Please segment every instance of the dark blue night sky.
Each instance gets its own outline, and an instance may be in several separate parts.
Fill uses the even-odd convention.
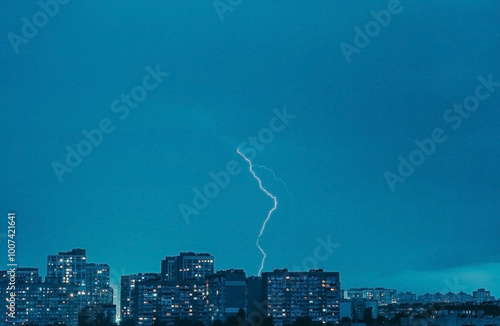
[[[297,270],[319,267],[340,272],[343,288],[381,286],[417,292],[471,292],[481,286],[500,296],[499,212],[500,208],[500,4],[497,0],[474,1],[248,1],[204,0],[136,1],[71,1],[61,5],[46,22],[36,1],[5,3],[1,12],[0,71],[1,99],[0,210],[6,219],[8,211],[16,211],[19,265],[39,267],[45,275],[46,255],[86,247],[89,261],[111,264],[114,284],[121,274],[159,271],[162,258],[184,251],[209,252],[215,256],[216,269],[244,268],[248,275],[257,275],[262,255],[254,243],[272,203],[249,172],[247,163],[235,152],[240,145],[253,155],[253,163],[271,168],[286,187],[266,169],[255,167],[265,187],[278,199],[278,207],[269,220],[260,242],[267,254],[264,270],[286,267]],[[193,196],[211,182],[214,175],[229,168],[234,173],[222,188],[209,188],[209,198],[193,203]],[[321,251],[321,259],[314,258],[315,250],[324,241],[331,245]],[[189,224],[178,208],[190,206]],[[35,19],[40,27],[22,27]]]

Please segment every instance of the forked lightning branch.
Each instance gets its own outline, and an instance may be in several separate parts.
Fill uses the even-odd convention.
[[[259,187],[266,195],[273,199],[274,205],[269,211],[265,220],[262,226],[259,234],[256,241],[256,245],[261,252],[263,256],[261,261],[261,265],[258,272],[258,276],[260,276],[265,264],[265,260],[267,256],[265,252],[260,245],[259,241],[265,229],[266,225],[270,218],[272,214],[277,208],[277,198],[268,191],[262,185],[261,179],[255,174],[251,160],[244,155],[238,148],[237,153],[242,156],[245,161],[249,164],[249,170],[255,179],[258,181]]]

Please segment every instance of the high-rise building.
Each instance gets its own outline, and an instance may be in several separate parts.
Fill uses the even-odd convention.
[[[25,325],[33,322],[39,325],[45,325],[57,322],[63,322],[70,326],[77,326],[78,322],[78,301],[77,286],[72,284],[60,284],[42,283],[42,280],[38,273],[38,268],[23,268],[19,267],[16,272],[15,289],[8,288],[9,284],[9,276],[7,271],[0,271],[0,300],[5,303],[11,292],[15,293],[15,318],[11,318],[7,316],[6,305],[1,305],[0,308],[2,319],[6,324],[13,325]]]
[[[139,283],[137,286],[138,297],[137,295],[138,306],[136,320],[136,325],[141,326],[152,326],[156,319],[165,322],[169,325],[173,325],[175,319],[180,318],[195,319],[207,325],[208,322],[204,299],[204,286],[198,282],[194,281],[176,282],[152,282]]]
[[[205,285],[201,282],[190,280],[192,281],[176,282],[167,282],[161,284],[160,293],[160,317],[161,321],[167,322],[168,325],[172,325],[177,318],[183,319],[181,318],[195,319],[201,322],[205,325],[209,324],[208,314],[207,313],[205,299]]]
[[[165,281],[177,281],[178,277],[178,256],[168,256],[163,260],[161,262],[161,270],[162,280]]]
[[[181,282],[170,281],[166,282],[161,281],[160,274],[152,273],[122,276],[121,283],[121,316],[122,320],[132,318],[138,326],[152,326],[156,319],[166,323],[171,326],[176,318],[181,318],[197,319],[207,325],[208,323],[205,301],[204,302],[205,282],[193,280]]]
[[[78,324],[79,300],[76,286],[71,284],[50,284],[44,283],[42,287],[41,286],[44,305],[42,322],[38,323],[40,325],[52,324],[61,321],[67,324],[67,326],[77,326]]]
[[[180,282],[188,280],[204,280],[206,276],[210,275],[214,273],[214,257],[207,253],[181,252],[179,256],[167,256],[161,263],[161,273],[163,281],[178,281]]]
[[[161,263],[161,274],[152,273],[122,276],[121,281],[121,300],[120,315],[122,320],[129,319],[135,320],[136,325],[151,326],[157,319],[172,324],[175,318],[194,318],[208,324],[205,300],[205,278],[213,273],[214,267],[214,257],[207,253],[182,252],[177,256],[167,256]]]
[[[134,302],[136,295],[136,283],[138,275],[122,275],[120,282],[120,320],[122,321],[128,319],[134,319],[134,314],[133,316],[135,302]]]
[[[16,282],[17,284],[22,283],[26,283],[30,284],[35,283],[41,283],[42,281],[42,276],[39,275],[39,269],[37,268],[24,267],[20,267],[16,269]],[[6,277],[6,272],[8,271],[4,271],[0,272],[0,277]]]
[[[479,290],[473,291],[472,296],[475,302],[479,303],[496,300],[494,296],[491,296],[491,292],[490,291],[486,291],[484,288],[480,288]]]
[[[240,269],[232,269],[225,271],[219,271],[215,274],[207,276],[206,281],[206,296],[208,305],[207,309],[211,322],[218,319],[225,321],[230,315],[237,315],[239,309],[244,309],[246,313],[248,304],[247,299],[247,288],[245,272]]]
[[[374,300],[362,298],[354,298],[356,299],[350,300],[351,304],[351,311],[352,311],[351,315],[354,320],[361,321],[366,317],[366,313],[369,309],[371,312],[371,318],[376,319],[378,315],[378,301]]]
[[[87,263],[86,258],[86,249],[74,249],[68,252],[60,252],[56,255],[49,255],[47,258],[47,273],[46,282],[58,284],[58,283],[69,284],[84,285],[86,280],[86,267]]]
[[[71,284],[76,286],[78,290],[79,306],[79,310],[81,310],[87,305],[86,294],[87,296],[86,281],[86,267],[87,263],[86,256],[86,249],[74,249],[68,252],[60,252],[56,255],[49,255],[47,258],[47,270],[46,283],[55,284]]]
[[[15,293],[15,318],[8,317],[8,311],[6,305],[2,304],[0,308],[2,318],[5,322],[9,321],[11,325],[27,321],[41,320],[43,311],[41,307],[37,304],[37,301],[42,298],[42,289],[37,288],[41,285],[42,279],[37,268],[28,268],[18,267],[15,272],[15,281],[8,284],[12,274],[7,271],[0,271],[0,287],[1,291],[0,300],[8,305],[9,305],[10,293]]]
[[[179,256],[178,264],[179,272],[178,280],[182,281],[189,280],[204,280],[206,276],[210,275],[214,273],[214,257],[207,253],[181,252]]]
[[[258,324],[262,323],[263,318],[267,317],[266,309],[265,309],[267,302],[263,297],[262,285],[262,281],[261,277],[255,276],[251,276],[246,279],[247,287],[247,320],[252,324]]]
[[[133,319],[135,320],[138,314],[139,305],[138,300],[138,285],[141,283],[160,283],[161,279],[161,275],[157,273],[146,273],[144,274],[140,273],[136,275],[125,275],[121,276],[120,309],[120,317],[122,321],[128,319]]]
[[[113,290],[110,285],[110,267],[106,264],[102,264],[88,263],[86,266],[86,282],[85,280],[87,305],[113,305]]]
[[[160,313],[161,315],[160,306],[160,297],[161,281],[145,281],[137,284],[137,299],[135,300],[137,303],[137,308],[134,314],[135,315],[136,325],[141,326],[152,326],[156,319],[160,319]]]
[[[262,273],[263,293],[264,298],[267,299],[267,314],[272,317],[275,326],[280,326],[289,325],[299,317],[309,316],[313,321],[318,321],[324,324],[329,323],[336,323],[340,321],[340,310],[339,306],[341,298],[340,291],[340,280],[338,272],[325,272],[321,269],[307,272],[290,272],[286,269],[278,270]]]
[[[78,290],[79,306],[80,311],[87,307],[94,305],[113,305],[113,290],[110,284],[110,267],[106,264],[87,263],[86,249],[74,249],[68,252],[60,252],[56,255],[49,255],[47,258],[47,272],[46,283],[55,284],[72,284],[76,286]]]

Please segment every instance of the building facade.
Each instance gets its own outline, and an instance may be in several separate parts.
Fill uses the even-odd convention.
[[[157,273],[146,273],[144,274],[140,273],[133,275],[125,275],[121,276],[120,309],[120,317],[122,321],[128,319],[132,319],[136,320],[138,315],[139,304],[138,299],[138,285],[142,283],[161,283],[161,274]]]
[[[86,282],[86,267],[87,263],[86,258],[86,249],[74,249],[68,252],[60,252],[56,255],[49,255],[47,258],[47,274],[46,281],[49,283],[75,284],[80,286]]]
[[[242,269],[232,269],[225,271],[219,271],[215,274],[206,277],[206,293],[208,314],[211,322],[212,322],[218,319],[224,321],[230,316],[235,316],[240,309],[247,311],[248,302],[247,299],[247,285],[245,273]]]
[[[53,284],[71,284],[76,286],[78,290],[79,306],[80,311],[93,305],[113,305],[113,290],[110,284],[110,267],[106,264],[87,263],[86,250],[77,248],[67,252],[60,252],[56,255],[49,255],[47,258],[47,272],[46,283]]]
[[[473,302],[474,301],[478,303],[486,302],[495,300],[495,297],[491,295],[491,292],[484,289],[485,288],[481,288],[473,292],[472,295]]]
[[[208,253],[181,252],[179,256],[167,256],[161,263],[161,273],[163,281],[176,281],[180,282],[190,280],[204,280],[206,276],[210,275],[214,273],[214,257]]]
[[[57,322],[64,322],[69,326],[78,326],[78,286],[71,284],[62,284],[42,283],[42,279],[38,272],[38,268],[20,268],[16,270],[15,290],[10,290],[9,285],[9,276],[7,271],[0,271],[0,300],[5,303],[13,291],[15,294],[16,313],[14,318],[8,317],[8,311],[5,305],[1,305],[2,316],[2,320],[10,325],[24,325],[32,322],[41,325],[51,324]]]
[[[98,305],[113,305],[113,290],[110,284],[110,268],[108,264],[103,264],[88,263],[86,266],[86,280],[85,282],[87,306]]]
[[[393,289],[377,288],[352,288],[354,289],[344,290],[344,295],[343,299],[346,300],[360,299],[375,300],[378,302],[378,305],[385,305],[392,304],[397,302],[397,291]]]
[[[173,325],[175,320],[184,318],[201,321],[206,325],[210,322],[207,317],[206,304],[204,300],[204,285],[194,281],[176,282],[147,281],[137,283],[136,287],[137,291],[136,297],[137,307],[133,313],[136,325],[141,326],[152,326],[156,320],[167,323],[167,325]]]
[[[366,315],[367,310],[370,309],[371,313],[371,318],[376,319],[378,315],[378,302],[375,300],[360,298],[355,298],[357,299],[350,300],[351,304],[351,318],[356,321],[363,321]]]
[[[313,321],[318,321],[324,324],[331,323],[338,323],[340,320],[340,304],[341,298],[339,272],[325,272],[320,269],[307,272],[290,272],[286,269],[270,272],[262,273],[263,294],[267,302],[267,314],[272,317],[275,326],[284,326],[289,325],[299,317],[309,316]]]
[[[262,319],[267,316],[266,309],[267,301],[263,297],[262,285],[262,281],[261,277],[255,276],[251,276],[247,278],[247,321],[252,324],[258,324],[262,323]]]
[[[162,274],[156,273],[141,274],[121,276],[121,320],[133,319],[136,325],[145,326],[151,326],[157,319],[170,325],[171,326],[176,318],[183,318],[196,319],[203,322],[204,324],[208,324],[205,297],[205,282],[201,281],[191,280],[182,282],[172,281],[162,281]]]

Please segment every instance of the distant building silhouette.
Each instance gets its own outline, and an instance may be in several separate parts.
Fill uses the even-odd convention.
[[[411,292],[407,291],[405,292],[401,292],[397,294],[396,298],[396,302],[399,303],[404,303],[411,304],[417,301],[417,295]]]
[[[479,290],[473,291],[472,296],[474,300],[475,301],[479,303],[491,301],[495,300],[495,297],[491,296],[491,295],[490,291],[486,291],[484,288],[480,288]]]
[[[386,305],[398,302],[397,301],[397,291],[393,289],[388,289],[378,287],[380,288],[352,288],[348,290],[343,290],[343,299],[346,300],[360,299],[375,300],[378,302],[378,305]]]

